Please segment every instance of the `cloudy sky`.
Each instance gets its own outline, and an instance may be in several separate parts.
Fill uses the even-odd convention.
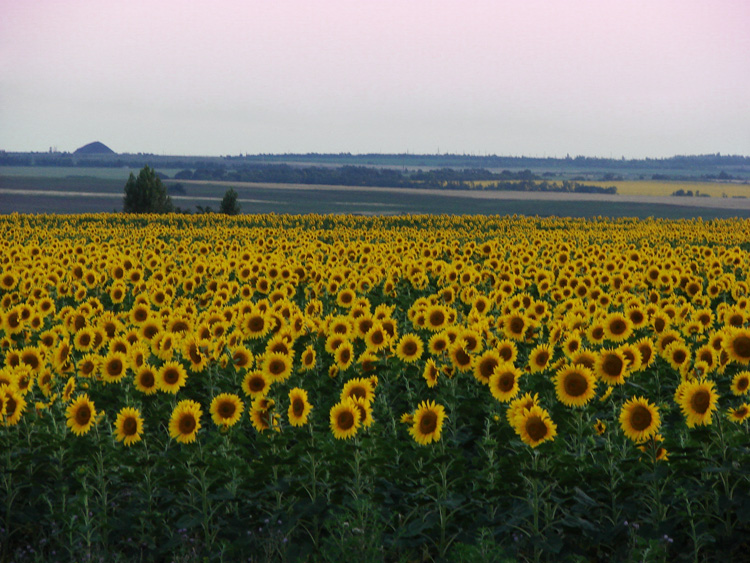
[[[663,157],[678,154],[750,154],[750,2],[744,0],[167,0],[0,0],[0,151],[70,151],[97,139],[118,152],[205,155],[296,152],[434,152],[543,156]]]

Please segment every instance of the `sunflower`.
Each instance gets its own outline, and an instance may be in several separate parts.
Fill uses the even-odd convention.
[[[272,321],[266,314],[260,311],[256,310],[240,318],[239,323],[239,328],[245,338],[254,339],[259,339],[265,337],[271,329]]]
[[[191,373],[200,373],[204,371],[208,363],[207,351],[208,345],[208,341],[203,341],[190,334],[182,342],[180,347],[182,352],[183,358],[188,360]]]
[[[499,328],[501,328],[504,335],[508,338],[517,341],[523,341],[527,332],[532,325],[532,321],[522,313],[518,312],[514,312],[499,318],[500,325]]]
[[[344,340],[336,349],[334,353],[334,359],[340,371],[343,371],[350,367],[354,359],[354,349],[352,343],[348,340]]]
[[[267,394],[271,384],[270,380],[260,371],[254,371],[252,372],[248,372],[244,377],[242,383],[242,388],[245,394],[246,395],[254,399],[265,396]]]
[[[446,309],[444,306],[435,304],[428,307],[425,312],[425,327],[432,332],[437,332],[442,330],[448,323],[448,317]]]
[[[650,403],[646,398],[640,397],[636,397],[627,401],[622,407],[619,418],[620,424],[625,436],[634,442],[640,443],[645,441],[658,432],[660,424],[660,417],[658,407]]]
[[[62,398],[63,402],[68,402],[72,399],[72,395],[75,391],[76,387],[76,381],[74,377],[69,377],[67,381],[62,394]]]
[[[6,426],[12,426],[17,425],[21,418],[27,404],[26,400],[19,391],[8,386],[0,386],[0,394],[3,398],[0,398],[0,406],[4,406],[4,421],[1,415],[0,420],[3,420]]]
[[[275,401],[261,397],[254,400],[251,405],[250,414],[251,421],[253,426],[259,433],[272,428],[277,431],[280,431],[278,420],[278,415],[273,412],[275,405]]]
[[[360,421],[361,427],[366,428],[372,425],[374,421],[372,414],[372,407],[370,402],[363,398],[359,397],[351,397],[352,400],[358,409],[360,413]]]
[[[151,395],[157,393],[157,386],[156,373],[152,367],[148,364],[145,364],[137,370],[134,380],[134,384],[137,390],[147,395]]]
[[[512,340],[503,339],[495,344],[495,351],[499,354],[501,361],[508,363],[513,363],[516,361],[518,354],[518,350],[516,345]]]
[[[67,425],[73,433],[80,436],[87,433],[91,428],[95,422],[97,414],[94,403],[90,401],[87,394],[81,394],[76,397],[70,405],[66,408]]]
[[[295,387],[289,393],[289,398],[290,404],[287,412],[289,423],[293,426],[299,427],[307,424],[309,415],[313,407],[309,402],[307,392],[303,389]]]
[[[653,342],[645,337],[636,342],[635,346],[641,354],[641,364],[640,369],[644,369],[651,366],[655,358],[655,348]]]
[[[511,364],[501,363],[495,369],[489,379],[489,388],[494,398],[501,402],[508,402],[518,394],[519,390],[519,379],[523,373],[520,370]]]
[[[731,360],[735,361],[744,365],[750,364],[750,329],[746,328],[734,328],[729,330],[722,343],[723,349],[727,354]]]
[[[131,407],[123,407],[118,414],[114,424],[115,434],[116,440],[122,442],[125,446],[129,446],[141,440],[144,424],[139,410]]]
[[[625,315],[619,312],[610,312],[607,316],[604,322],[604,330],[606,338],[612,342],[620,342],[625,340],[632,334],[633,326],[631,320]]]
[[[600,419],[596,419],[596,421],[593,427],[596,433],[600,436],[604,434],[607,428],[606,423],[605,423]]]
[[[664,440],[663,436],[658,433],[643,443],[637,446],[640,451],[645,453],[652,452],[653,458],[650,458],[657,461],[665,460],[664,461],[668,460],[668,451],[661,445]]]
[[[574,355],[581,349],[582,343],[582,339],[581,335],[578,331],[574,331],[566,337],[563,343],[562,348],[565,355],[570,358]]]
[[[186,399],[179,402],[173,410],[169,424],[169,435],[180,443],[188,444],[196,440],[197,433],[201,427],[200,419],[203,413],[200,404],[192,400]]]
[[[553,348],[547,344],[539,344],[529,354],[528,364],[531,372],[534,373],[542,372],[546,370],[553,355]]]
[[[343,401],[347,398],[361,398],[365,400],[369,403],[373,400],[375,396],[373,384],[371,378],[352,378],[345,383],[340,395],[340,400]]]
[[[520,413],[516,415],[513,426],[517,433],[521,438],[523,442],[534,448],[546,441],[553,441],[557,433],[557,428],[546,410],[537,405],[533,405],[530,409],[525,409]]]
[[[422,375],[425,380],[429,388],[435,387],[437,384],[440,371],[432,358],[430,358],[426,363]]]
[[[584,406],[594,397],[596,388],[596,380],[591,370],[581,365],[568,365],[559,370],[553,380],[555,384],[556,392],[558,400],[565,405],[571,407],[577,407]]]
[[[236,368],[243,369],[251,369],[254,363],[255,359],[251,351],[247,349],[244,345],[238,345],[231,349],[231,359],[232,363]]]
[[[733,377],[731,385],[731,389],[732,393],[736,396],[746,395],[750,389],[750,372],[746,371],[743,371],[738,373]]]
[[[216,425],[225,428],[235,425],[239,420],[244,410],[244,403],[237,395],[229,393],[222,393],[214,398],[211,403],[209,410],[211,414],[212,419]]]
[[[175,394],[187,383],[187,374],[185,369],[181,363],[175,362],[167,362],[157,371],[156,382],[156,386],[159,391]]]
[[[618,350],[605,350],[600,351],[595,364],[595,374],[600,380],[609,385],[623,385],[628,374],[627,369],[627,361],[623,353]]]
[[[264,355],[261,366],[261,370],[271,383],[286,381],[291,375],[293,363],[292,358],[284,354],[275,352]]]
[[[402,336],[396,347],[396,356],[403,361],[409,363],[414,363],[420,359],[424,350],[424,344],[420,337],[412,333],[407,333]]]
[[[316,362],[317,357],[316,352],[312,345],[308,345],[304,351],[301,356],[301,369],[304,371],[309,371],[315,368]]]
[[[428,344],[428,348],[429,352],[433,355],[439,355],[446,351],[451,343],[450,339],[444,331],[439,333],[435,334],[429,339]]]
[[[506,417],[509,423],[513,426],[517,415],[521,414],[525,409],[529,409],[538,404],[538,394],[531,395],[531,393],[525,393],[524,395],[511,401],[506,412]]]
[[[679,398],[678,403],[683,414],[686,418],[687,425],[691,428],[697,425],[711,425],[713,412],[718,408],[718,394],[716,391],[714,382],[706,379],[686,381],[680,385],[681,389],[675,393]]]
[[[488,384],[495,369],[502,362],[501,357],[495,350],[490,349],[486,351],[474,361],[473,374],[476,380],[484,384]]]
[[[361,424],[360,420],[361,416],[360,411],[353,399],[347,397],[343,400],[335,405],[331,408],[329,418],[331,431],[336,439],[347,439],[354,436],[357,432]]]
[[[745,403],[735,408],[729,408],[727,412],[727,418],[731,421],[739,423],[745,421],[750,415],[750,405]]]
[[[442,427],[446,416],[444,407],[430,400],[421,402],[413,416],[412,426],[409,429],[411,436],[418,444],[425,445],[439,441],[441,437]]]
[[[691,357],[690,349],[681,341],[675,341],[668,345],[663,354],[672,368],[678,371],[685,369],[689,364]]]
[[[449,349],[449,353],[452,365],[461,372],[469,371],[473,363],[473,358],[467,352],[462,341],[458,340],[452,344]]]

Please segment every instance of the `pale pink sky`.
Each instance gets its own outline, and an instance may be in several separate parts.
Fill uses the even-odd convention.
[[[719,152],[750,155],[750,3],[746,0],[520,0],[509,1],[376,0],[247,0],[243,1],[139,0],[0,0],[0,149],[14,151],[58,149],[68,152],[97,139],[119,152],[205,155],[292,152],[444,152],[513,155],[651,157]]]

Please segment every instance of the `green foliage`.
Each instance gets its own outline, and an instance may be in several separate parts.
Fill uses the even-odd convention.
[[[122,210],[126,213],[168,213],[173,211],[173,205],[165,187],[153,168],[146,165],[139,173],[137,178],[131,173],[124,189],[125,193]]]
[[[225,193],[220,206],[220,212],[227,215],[235,215],[239,214],[241,210],[241,206],[238,202],[238,195],[236,191],[232,188],[231,188],[225,192]]]

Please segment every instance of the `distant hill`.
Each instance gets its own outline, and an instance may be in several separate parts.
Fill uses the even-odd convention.
[[[101,142],[96,141],[88,144],[77,149],[73,154],[76,155],[97,155],[112,154],[116,154],[115,152]]]

